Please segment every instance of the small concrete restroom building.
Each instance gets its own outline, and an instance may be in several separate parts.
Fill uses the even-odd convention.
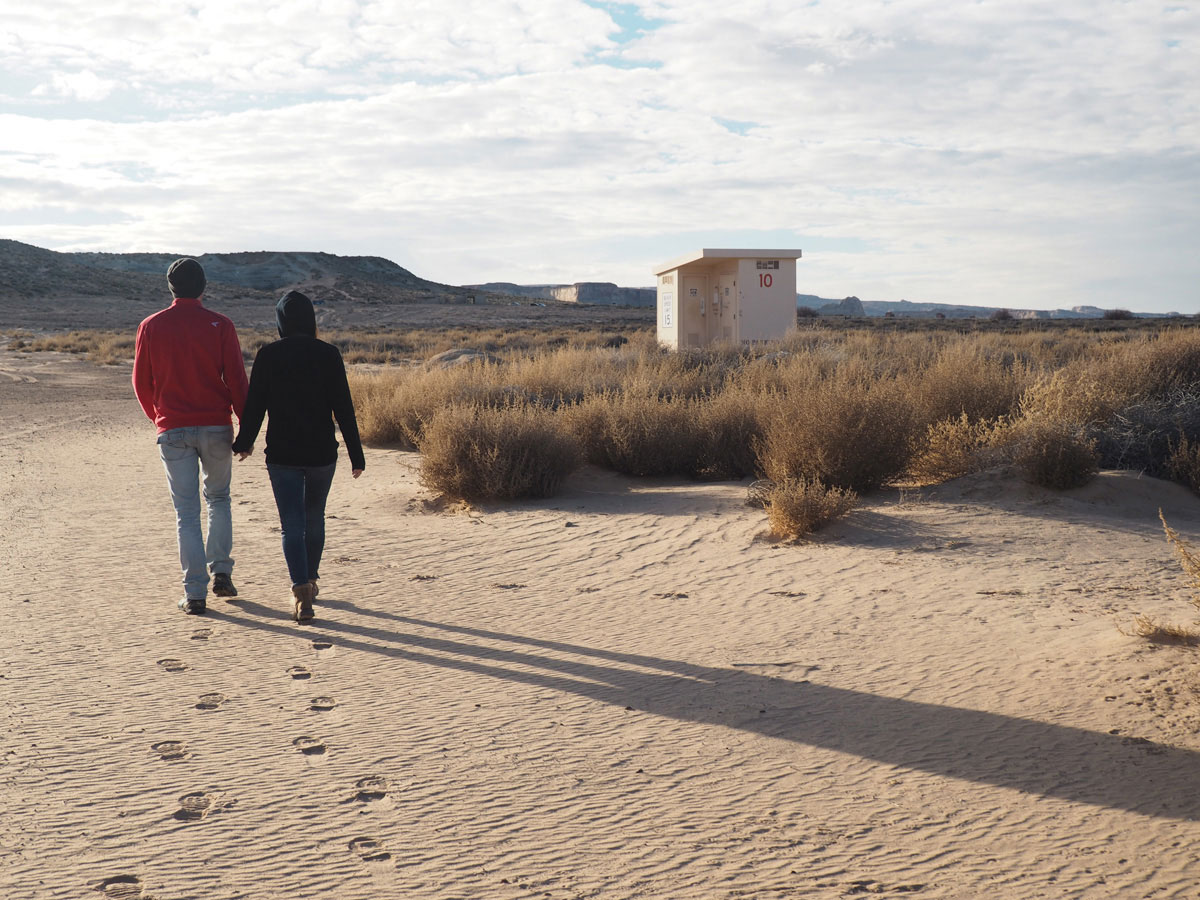
[[[660,343],[673,349],[705,346],[718,341],[748,342],[779,339],[796,326],[796,260],[801,257],[801,250],[723,249],[703,249],[675,259],[657,268],[657,336]]]

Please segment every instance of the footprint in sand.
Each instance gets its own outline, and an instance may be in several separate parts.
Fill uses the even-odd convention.
[[[652,595],[654,599],[688,599],[688,594],[683,592],[672,591],[670,592],[665,592]]]
[[[293,746],[305,756],[319,756],[325,754],[327,747],[320,739],[305,736],[301,736],[293,741]]]
[[[191,640],[208,640],[211,636],[213,632],[211,628],[200,628],[191,635]]]
[[[173,818],[182,821],[197,821],[206,817],[214,808],[214,798],[202,792],[194,792],[184,795],[179,799],[180,809],[174,813]]]
[[[151,750],[159,755],[160,759],[164,761],[178,761],[188,759],[191,755],[187,750],[184,744],[179,741],[162,741],[152,745]]]
[[[381,800],[386,797],[390,789],[387,779],[380,776],[369,776],[361,779],[355,785],[357,792],[351,799],[358,802],[368,802]]]
[[[311,671],[302,666],[292,666],[285,671],[293,680],[303,680],[311,678]]]
[[[846,884],[845,893],[849,895],[893,893],[914,893],[923,891],[927,885],[922,883],[913,884],[886,885],[870,879],[851,881]]]
[[[425,574],[415,574],[410,579],[411,581],[424,582],[436,580],[438,576]]]
[[[380,862],[388,860],[392,857],[389,852],[385,850],[379,842],[372,838],[360,837],[349,841],[349,848],[365,862]]]
[[[491,585],[491,588],[499,590],[513,590],[525,588],[526,584],[516,583],[495,583]]]
[[[222,694],[217,692],[203,694],[199,697],[199,701],[195,706],[196,709],[205,710],[215,710],[221,707],[227,698]]]
[[[329,650],[333,647],[332,643],[326,641],[314,640],[312,644],[313,649],[317,651],[324,651]]]
[[[331,710],[337,706],[337,702],[334,698],[323,696],[312,698],[309,709],[315,711],[327,711]]]
[[[182,661],[174,658],[159,659],[156,663],[166,671],[174,673],[186,671],[189,667]]]
[[[132,875],[118,875],[103,880],[93,885],[92,889],[116,900],[136,900],[143,897],[143,890],[140,877]]]

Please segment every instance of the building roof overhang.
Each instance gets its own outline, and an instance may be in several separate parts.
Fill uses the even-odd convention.
[[[689,264],[708,260],[753,259],[771,258],[776,259],[800,259],[803,252],[799,249],[747,249],[705,248],[676,258],[668,262],[655,267],[654,274],[659,275]]]

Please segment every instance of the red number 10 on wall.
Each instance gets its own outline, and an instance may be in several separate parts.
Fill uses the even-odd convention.
[[[771,287],[773,282],[772,275],[768,273],[759,273],[760,287]]]

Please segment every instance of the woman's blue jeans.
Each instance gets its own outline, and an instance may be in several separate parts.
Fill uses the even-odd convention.
[[[326,502],[336,467],[336,462],[325,466],[298,466],[271,464],[267,467],[280,519],[283,552],[293,585],[302,584],[319,577],[319,566],[324,547],[325,531],[324,520]]]

